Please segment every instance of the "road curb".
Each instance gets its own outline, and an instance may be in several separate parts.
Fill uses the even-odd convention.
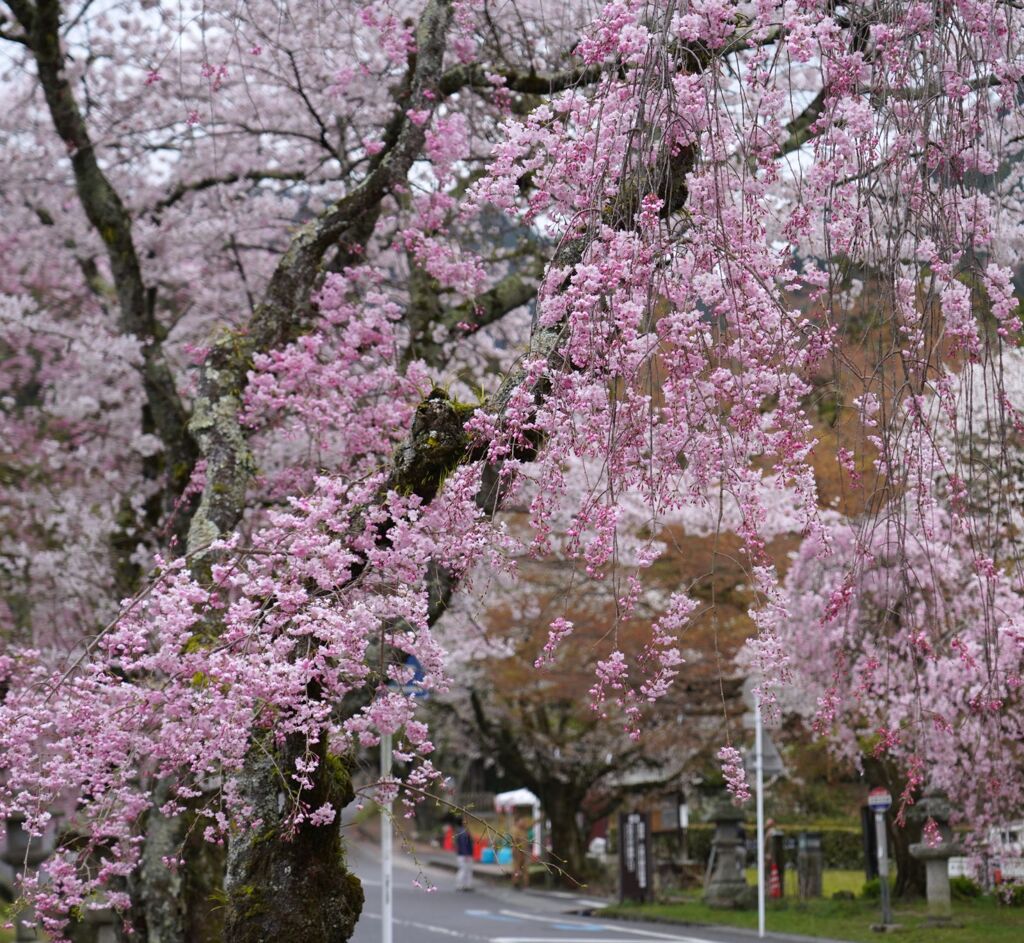
[[[757,930],[725,924],[718,924],[676,920],[662,916],[609,913],[601,908],[592,908],[576,912],[581,916],[599,917],[605,920],[618,920],[623,922],[646,923],[653,923],[670,926],[731,932],[754,939],[760,939]],[[775,932],[768,930],[765,939],[777,941],[790,941],[790,943],[851,943],[851,941],[832,938]]]

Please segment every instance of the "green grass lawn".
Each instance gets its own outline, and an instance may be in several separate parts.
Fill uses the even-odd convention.
[[[768,902],[766,918],[766,930],[867,943],[891,938],[902,943],[1020,943],[1024,938],[1024,909],[1002,906],[987,898],[966,902],[954,902],[954,920],[959,927],[924,927],[925,909],[924,903],[909,905],[896,902],[893,909],[896,922],[904,927],[901,931],[883,936],[871,930],[871,924],[880,921],[880,906],[878,902],[859,899],[852,901],[835,901],[828,898],[801,904],[794,900]],[[721,924],[752,929],[757,929],[757,910],[718,910],[707,907],[695,896],[678,903],[639,905],[624,904],[606,909],[601,915],[653,919],[696,924]],[[863,885],[863,873],[846,872],[858,875]]]
[[[15,938],[15,934],[13,930],[9,930],[3,929],[3,924],[7,923],[10,918],[10,906],[0,900],[0,943],[12,943]]]
[[[848,891],[860,896],[865,880],[865,873],[861,870],[824,870],[823,875],[823,892],[825,897],[829,898],[838,891]],[[798,892],[796,871],[790,868],[785,871],[784,879],[785,893],[787,897],[795,898]],[[747,868],[746,877],[749,884],[756,885],[757,877],[756,868]]]

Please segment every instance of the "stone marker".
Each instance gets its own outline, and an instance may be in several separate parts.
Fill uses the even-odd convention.
[[[824,860],[822,844],[822,836],[820,832],[800,832],[798,838],[797,867],[799,900],[805,900],[822,897],[823,889],[823,870]]]

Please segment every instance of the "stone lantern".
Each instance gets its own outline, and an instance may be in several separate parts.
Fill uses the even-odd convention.
[[[743,811],[734,806],[728,798],[723,797],[714,804],[711,811],[711,817],[716,825],[712,843],[712,856],[711,871],[705,891],[704,900],[710,907],[729,908],[746,905],[750,896],[745,876],[746,844],[741,831],[741,824],[745,817]]]
[[[909,850],[912,856],[924,862],[926,870],[926,890],[929,921],[933,923],[945,923],[950,921],[952,913],[950,884],[948,872],[948,859],[962,853],[962,847],[954,841],[952,831],[949,825],[950,809],[947,797],[941,791],[932,791],[925,795],[915,809],[916,817],[925,820],[932,818],[938,827],[941,842],[933,847],[925,841],[911,845]]]

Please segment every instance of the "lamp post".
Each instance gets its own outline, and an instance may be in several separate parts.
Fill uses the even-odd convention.
[[[763,937],[765,933],[765,822],[764,808],[765,802],[765,780],[771,783],[785,774],[785,766],[771,739],[764,734],[762,705],[757,692],[755,680],[752,676],[744,683],[744,700],[752,708],[744,717],[744,725],[748,730],[753,726],[755,742],[753,751],[748,751],[745,755],[748,770],[752,764],[755,770],[754,785],[756,800],[757,832],[758,900],[758,924],[759,936]]]
[[[382,943],[393,943],[393,825],[392,820],[393,802],[387,790],[388,799],[381,808],[381,827]],[[420,700],[428,698],[430,693],[423,687],[424,673],[421,663],[412,655],[408,655],[404,666],[412,671],[412,678],[405,684],[400,686],[390,681],[388,687],[393,690],[399,689],[407,696]],[[393,764],[393,733],[382,732],[380,738],[380,763],[382,783],[391,776]]]

